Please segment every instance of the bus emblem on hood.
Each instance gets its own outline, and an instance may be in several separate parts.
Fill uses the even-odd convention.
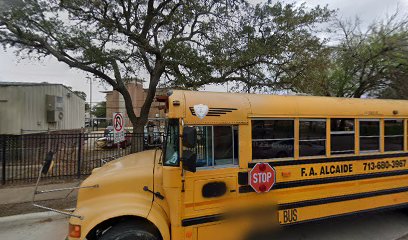
[[[194,105],[194,110],[195,114],[198,118],[203,119],[207,114],[209,109],[207,105],[201,104],[197,104],[199,105]]]

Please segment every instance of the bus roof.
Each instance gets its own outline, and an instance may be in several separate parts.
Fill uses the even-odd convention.
[[[361,99],[351,98],[321,97],[311,96],[289,96],[258,94],[253,94],[189,91],[175,90],[169,99],[169,104],[170,108],[169,115],[170,118],[177,118],[182,117],[187,123],[194,124],[232,124],[247,123],[250,118],[267,118],[271,117],[280,118],[291,118],[295,117],[306,118],[324,118],[331,117],[354,118],[399,118],[408,117],[408,100]],[[194,106],[201,104],[208,106],[208,114],[202,119],[196,116]]]

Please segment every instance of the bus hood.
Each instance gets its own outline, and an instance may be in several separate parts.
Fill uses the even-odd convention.
[[[114,172],[120,172],[121,174],[128,171],[133,171],[141,168],[146,169],[150,169],[150,171],[153,171],[154,164],[155,150],[150,150],[128,155],[109,162],[103,166],[99,168],[95,168],[92,172],[92,176],[94,177],[106,175],[110,175]],[[160,155],[159,151],[156,155]],[[156,156],[157,159],[160,156]]]
[[[133,196],[132,198],[142,199],[151,202],[153,196],[150,192],[144,191],[144,187],[153,190],[154,172],[154,166],[157,162],[160,156],[160,151],[150,150],[125,156],[110,162],[99,168],[93,170],[91,175],[82,182],[81,187],[92,186],[97,186],[97,188],[87,189],[79,189],[78,196],[77,208],[86,205],[88,201],[95,199],[105,199],[116,198],[120,196]]]

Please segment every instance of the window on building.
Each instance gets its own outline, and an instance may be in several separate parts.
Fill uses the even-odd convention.
[[[355,134],[354,127],[354,119],[342,118],[335,118],[331,120],[331,154],[354,154],[355,143],[354,138]]]
[[[360,146],[360,151],[379,151],[380,149],[380,121],[377,119],[370,120],[372,119],[368,120],[360,120],[359,123]]]
[[[252,153],[253,159],[262,159],[279,158],[294,157],[294,120],[252,120]]]
[[[315,156],[326,155],[326,120],[322,119],[301,119],[299,123],[299,156]]]
[[[196,148],[197,158],[197,167],[221,166],[224,165],[238,165],[238,126],[197,126],[197,139],[198,143]]]
[[[389,120],[384,120],[384,150],[387,151],[402,151],[404,148],[404,124],[403,120],[397,119],[387,119]]]

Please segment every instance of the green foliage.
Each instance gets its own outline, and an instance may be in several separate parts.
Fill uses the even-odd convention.
[[[75,94],[85,101],[86,101],[86,97],[87,97],[86,93],[82,91],[73,91],[74,95]]]
[[[340,42],[333,47],[327,48],[326,55],[322,60],[326,59],[322,66],[312,70],[313,71],[320,70],[320,74],[315,78],[311,78],[306,85],[297,85],[296,91],[309,93],[313,95],[321,95],[343,97],[351,97],[358,98],[363,97],[404,98],[408,97],[407,87],[408,65],[408,18],[401,17],[396,13],[385,21],[381,22],[377,22],[368,27],[368,31],[362,31],[360,21],[350,22],[338,21],[337,25],[342,35]]]
[[[101,101],[103,102],[98,102],[97,104],[92,107],[91,114],[98,118],[106,118],[106,101]]]
[[[79,97],[85,101],[86,101],[86,97],[87,97],[86,93],[82,91],[73,90],[72,87],[68,86],[67,88]]]
[[[98,0],[25,0],[23,5],[10,6],[0,14],[0,43],[5,47],[14,47],[17,51],[42,56],[51,56],[73,68],[82,70],[109,84],[123,95],[128,115],[134,126],[141,130],[146,121],[159,82],[165,87],[197,89],[206,84],[223,84],[229,82],[238,85],[237,90],[250,91],[265,88],[292,88],[292,82],[301,82],[309,76],[307,69],[314,65],[321,55],[324,42],[316,36],[319,24],[328,21],[333,12],[326,7],[307,8],[305,4],[300,5],[293,3],[288,4],[276,1],[268,1],[261,4],[253,5],[244,0],[193,0],[189,1],[177,0],[156,1],[152,0],[114,0],[110,1]],[[139,76],[148,76],[149,88],[146,99],[138,117],[134,112],[130,95],[125,85],[126,80]]]

